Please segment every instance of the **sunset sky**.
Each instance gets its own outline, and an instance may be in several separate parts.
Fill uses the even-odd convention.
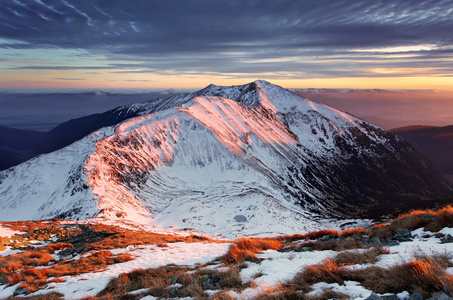
[[[334,88],[453,89],[453,1],[389,0],[359,1],[355,0],[265,1],[205,1],[69,0],[2,0],[0,4],[0,88],[200,88],[212,83],[220,85],[240,84],[258,79],[264,79],[288,88],[297,87]]]

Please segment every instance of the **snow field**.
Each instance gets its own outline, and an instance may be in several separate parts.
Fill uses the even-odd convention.
[[[1,224],[0,226],[0,237],[6,237],[10,238],[15,234],[19,234],[22,232],[18,231],[12,230],[10,228],[4,227]]]

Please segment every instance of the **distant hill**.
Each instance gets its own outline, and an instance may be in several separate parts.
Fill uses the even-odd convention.
[[[121,122],[125,120],[148,112],[149,106],[153,104],[160,105],[165,101],[161,99],[157,99],[150,102],[144,102],[131,105],[118,107],[101,114],[95,114],[67,121],[47,132],[31,131],[0,126],[0,171],[17,165],[37,155],[54,151],[67,146],[93,132],[103,127],[110,126]]]
[[[451,180],[453,180],[453,125],[441,127],[421,126],[412,126],[399,128],[391,130],[390,131],[400,136],[413,145],[418,150],[435,164],[439,170]]]
[[[0,170],[7,169],[20,163],[34,156],[34,150],[37,146],[40,140],[44,137],[45,133],[43,132],[18,129],[0,126]]]

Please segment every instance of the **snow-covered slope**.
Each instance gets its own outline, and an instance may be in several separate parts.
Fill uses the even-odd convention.
[[[308,101],[287,90],[264,81],[257,81],[243,86],[221,87],[211,85],[195,93],[176,95],[166,100],[143,103],[129,108],[139,110],[140,116],[126,120],[114,127],[106,128],[56,152],[41,156],[0,174],[0,220],[11,220],[56,217],[79,218],[95,217],[113,219],[124,219],[139,223],[166,227],[193,228],[210,233],[229,236],[265,233],[289,233],[310,230],[319,226],[320,218],[327,216],[353,216],[358,212],[397,206],[405,201],[424,198],[443,198],[451,196],[451,189],[422,156],[405,142],[373,125],[326,106]]]

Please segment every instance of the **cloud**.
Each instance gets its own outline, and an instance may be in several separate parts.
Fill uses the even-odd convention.
[[[56,80],[65,80],[69,81],[76,80],[74,81],[87,80],[84,78],[53,78]]]
[[[100,55],[118,64],[106,66],[22,66],[21,69],[115,69],[123,63],[123,72],[131,73],[182,72],[225,74],[246,74],[278,73],[304,77],[375,76],[369,70],[377,68],[421,68],[429,62],[429,74],[451,74],[452,68],[445,65],[445,60],[453,58],[452,48],[453,6],[451,1],[428,0],[374,1],[338,0],[301,1],[297,0],[271,1],[254,0],[248,1],[213,1],[199,0],[189,1],[101,0],[85,1],[67,0],[59,2],[14,0],[0,2],[0,37],[8,42],[0,43],[0,48],[15,49],[82,49],[94,55]],[[396,55],[408,55],[403,59]],[[429,49],[419,45],[430,45]],[[398,49],[393,52],[388,49]]]
[[[153,82],[150,80],[138,80],[128,79],[124,81],[131,82]]]
[[[41,66],[37,65],[31,65],[29,66],[14,67],[9,69],[24,70],[76,70],[74,69],[89,70],[93,69],[96,70],[105,69],[109,69],[112,67],[104,66],[65,66],[45,65]]]

